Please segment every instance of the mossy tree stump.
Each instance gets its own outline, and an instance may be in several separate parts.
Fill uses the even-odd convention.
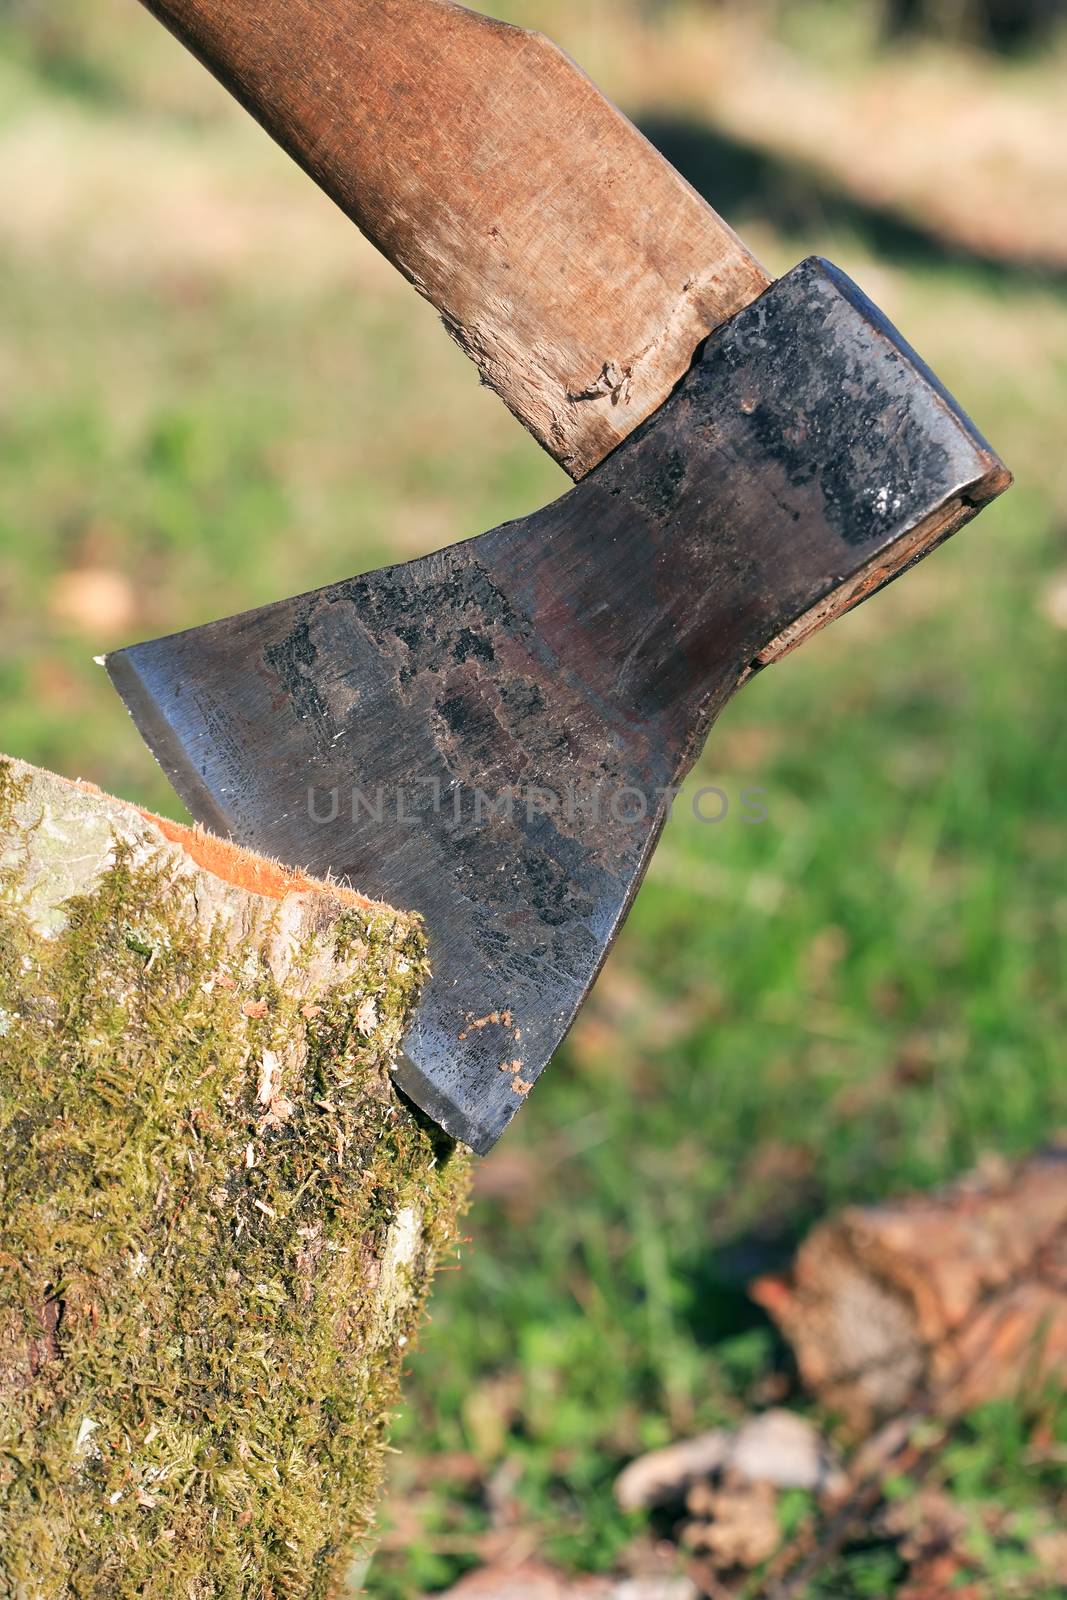
[[[0,1597],[53,1600],[167,1596],[167,1600],[295,1600],[343,1593],[345,1570],[372,1523],[388,1427],[406,1346],[416,1329],[436,1256],[450,1242],[465,1190],[466,1160],[399,1099],[387,1074],[426,968],[416,919],[289,872],[17,762],[0,764]]]

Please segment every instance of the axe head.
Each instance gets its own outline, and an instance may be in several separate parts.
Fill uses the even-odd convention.
[[[959,526],[1011,481],[1004,467],[927,369],[847,278],[816,259],[802,264],[710,337],[686,378],[659,411],[576,488],[542,511],[432,555],[111,655],[105,664],[146,740],[195,818],[224,836],[425,915],[433,972],[395,1069],[397,1084],[448,1132],[482,1153],[493,1145],[567,1031],[627,911],[679,783],[697,756],[713,718],[754,668],[900,571]]]

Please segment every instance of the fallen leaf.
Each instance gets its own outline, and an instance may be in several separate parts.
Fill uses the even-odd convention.
[[[82,567],[59,573],[53,578],[48,595],[48,609],[53,619],[66,623],[87,634],[108,635],[119,633],[130,626],[135,614],[134,592],[128,576],[118,571],[100,567]]]
[[[445,1594],[442,1600],[609,1600],[610,1591],[601,1579],[570,1581],[564,1576],[538,1564],[526,1564],[515,1569],[488,1566],[470,1573]]]
[[[903,1499],[889,1501],[880,1522],[885,1531],[897,1544],[901,1556],[911,1565],[956,1550],[966,1538],[969,1526],[967,1514],[948,1494],[936,1487],[928,1487]]]
[[[752,1482],[764,1481],[782,1489],[793,1488],[819,1493],[840,1491],[845,1485],[845,1477],[827,1443],[809,1420],[785,1409],[775,1408],[747,1420],[735,1434],[726,1464],[728,1470]]]
[[[732,1436],[725,1430],[714,1430],[685,1441],[681,1441],[647,1453],[630,1462],[615,1481],[615,1498],[623,1510],[645,1509],[681,1500],[690,1484],[712,1475],[724,1466]]]
[[[749,1569],[759,1566],[773,1555],[782,1540],[777,1514],[777,1493],[768,1482],[753,1483],[737,1478],[717,1489],[699,1483],[690,1493],[686,1505],[696,1515],[683,1529],[683,1542],[693,1551],[708,1553],[716,1567],[726,1570],[737,1567]]]
[[[525,1563],[518,1566],[488,1566],[470,1573],[439,1600],[698,1600],[698,1592],[689,1579],[680,1577],[570,1577],[537,1563]]]
[[[1055,627],[1062,630],[1067,630],[1067,573],[1060,572],[1048,583],[1041,597],[1040,610],[1047,620]]]
[[[818,1492],[837,1492],[845,1479],[828,1446],[808,1420],[778,1407],[746,1420],[737,1431],[715,1430],[649,1453],[628,1464],[615,1483],[616,1498],[623,1509],[631,1510],[680,1501],[691,1484],[726,1471],[752,1482],[766,1482],[778,1488],[795,1488]]]
[[[1067,1592],[1067,1531],[1050,1529],[1034,1534],[1030,1540],[1030,1549],[1043,1575]]]

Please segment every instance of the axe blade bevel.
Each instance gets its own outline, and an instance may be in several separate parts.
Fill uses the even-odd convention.
[[[450,1134],[483,1153],[495,1143],[568,1030],[628,909],[680,782],[699,753],[711,722],[770,645],[840,589],[874,570],[884,582],[906,563],[918,529],[924,550],[965,522],[1011,481],[1006,469],[925,366],[844,274],[812,258],[714,333],[669,401],[575,489],[539,512],[432,555],[108,656],[106,666],[146,740],[196,819],[243,844],[424,915],[433,971],[394,1072],[397,1084]]]

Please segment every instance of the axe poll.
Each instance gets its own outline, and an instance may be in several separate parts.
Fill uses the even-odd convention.
[[[920,559],[1010,484],[1008,471],[919,357],[842,272],[813,257],[773,284],[736,235],[550,41],[440,0],[145,0],[426,297],[505,403],[578,485],[549,508],[426,557],[108,656],[107,668],[151,748],[198,821],[243,843],[425,914],[433,972],[393,1073],[400,1087],[453,1136],[484,1152],[496,1141],[568,1029],[627,911],[677,790],[721,707],[748,677]]]

